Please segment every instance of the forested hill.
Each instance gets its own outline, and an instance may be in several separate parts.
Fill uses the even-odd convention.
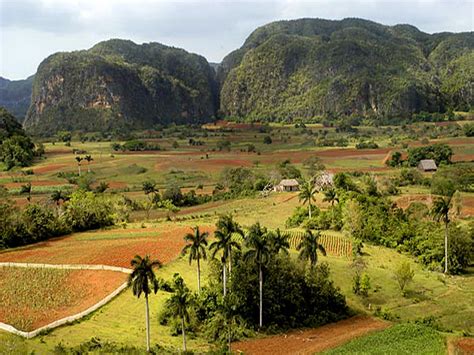
[[[274,22],[257,29],[249,36],[241,48],[227,55],[218,69],[218,80],[221,86],[220,107],[224,115],[250,119],[273,120],[309,119],[319,116],[349,115],[353,114],[377,117],[398,117],[421,111],[436,112],[449,109],[468,110],[474,106],[474,33],[451,33],[427,34],[410,25],[386,26],[365,20],[351,18],[338,21],[307,19]]]
[[[22,122],[30,105],[31,97],[32,83],[35,76],[31,76],[23,80],[10,80],[0,77],[0,105],[6,108],[16,117],[18,121]]]
[[[52,133],[60,129],[95,131],[99,130],[137,128],[150,128],[157,124],[174,122],[179,123],[192,123],[212,120],[217,109],[217,88],[214,71],[204,57],[175,48],[156,43],[137,45],[133,41],[113,39],[98,44],[88,50],[54,54],[44,60],[39,67],[33,83],[31,104],[24,123],[25,129],[37,133]]]

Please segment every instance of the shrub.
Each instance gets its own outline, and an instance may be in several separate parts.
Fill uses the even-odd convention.
[[[414,270],[411,269],[410,263],[407,261],[402,263],[395,269],[394,273],[394,277],[397,282],[402,293],[404,293],[405,289],[406,286],[411,282],[412,282],[414,275]]]

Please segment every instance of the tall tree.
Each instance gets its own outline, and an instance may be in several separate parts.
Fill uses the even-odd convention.
[[[315,202],[315,197],[317,193],[317,190],[312,179],[308,179],[310,180],[306,180],[300,185],[299,200],[303,202],[303,204],[308,204],[309,218],[311,218],[312,214],[312,203]]]
[[[271,254],[270,244],[267,237],[268,231],[257,222],[257,223],[250,227],[246,240],[246,245],[248,249],[244,255],[244,260],[254,260],[258,267],[259,279],[259,327],[263,327],[263,267],[267,262]]]
[[[187,351],[186,342],[186,322],[189,322],[189,309],[192,303],[192,295],[181,276],[178,274],[174,274],[173,290],[174,292],[172,296],[166,301],[166,305],[171,312],[173,316],[181,320],[181,325],[183,340],[183,351],[186,352]]]
[[[85,160],[87,161],[88,173],[90,173],[91,172],[90,167],[90,162],[94,160],[91,155],[86,155],[84,159]]]
[[[78,156],[76,156],[75,159],[77,161],[78,167],[78,173],[80,177],[81,174],[81,163],[83,159],[82,157]]]
[[[26,184],[21,186],[20,191],[21,194],[27,194],[27,200],[29,204],[31,201],[31,197],[32,187],[31,182],[29,182]]]
[[[146,313],[146,335],[147,351],[150,351],[150,332],[149,309],[148,295],[153,292],[156,294],[160,286],[153,269],[155,267],[161,267],[161,263],[157,260],[152,261],[148,255],[143,258],[137,255],[131,260],[131,265],[133,269],[132,273],[129,275],[128,284],[132,289],[133,293],[138,299],[142,293],[145,295]]]
[[[221,225],[222,229],[219,229],[219,220],[217,224],[218,229],[215,231],[214,235],[216,240],[210,244],[209,248],[212,252],[212,257],[214,258],[218,252],[222,252],[221,261],[223,265],[223,291],[224,297],[227,293],[227,271],[226,273],[227,265],[231,257],[230,254],[232,249],[240,250],[241,246],[237,241],[233,240],[232,235],[226,227],[225,228]]]
[[[281,250],[284,254],[288,254],[288,250],[290,247],[289,241],[289,237],[287,233],[282,233],[280,229],[278,228],[277,230],[272,232],[268,232],[267,236],[269,240],[270,249],[273,255],[274,254],[278,254]]]
[[[445,226],[445,263],[444,273],[448,273],[448,240],[449,226],[450,220],[449,215],[452,203],[452,196],[445,196],[441,197],[438,197],[434,200],[431,212],[433,216],[438,222],[442,221]]]
[[[242,229],[238,223],[234,220],[231,214],[227,214],[219,217],[219,218],[216,224],[217,229],[231,239],[234,234],[244,237],[244,233]],[[229,276],[231,276],[232,270],[232,248],[240,250],[240,245],[237,243],[229,243],[228,248],[228,254]]]
[[[335,188],[332,187],[324,190],[324,195],[323,202],[327,202],[331,203],[331,206],[334,206],[334,203],[339,201],[337,194],[337,192]]]
[[[189,233],[185,235],[184,239],[188,244],[184,247],[182,251],[182,255],[189,253],[189,263],[191,266],[192,260],[197,260],[197,268],[198,290],[199,294],[201,289],[200,282],[200,260],[203,259],[205,260],[207,257],[206,252],[206,248],[208,244],[207,238],[209,234],[208,232],[201,233],[198,226],[193,228],[193,233]]]
[[[157,189],[156,184],[157,183],[152,180],[147,180],[142,183],[142,190],[147,197],[148,197],[148,201],[145,201],[146,219],[149,219],[149,215],[154,203],[157,199],[157,195],[159,190]]]
[[[318,230],[314,233],[309,229],[307,229],[301,241],[297,246],[297,250],[299,251],[299,259],[307,261],[308,259],[312,270],[317,263],[318,259],[318,249],[326,257],[326,252],[324,246],[319,243],[320,232]]]

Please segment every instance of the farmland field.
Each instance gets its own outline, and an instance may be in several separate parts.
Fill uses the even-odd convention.
[[[0,321],[12,325],[20,330],[30,331],[67,316],[78,313],[93,305],[112,292],[126,280],[126,276],[122,273],[110,271],[70,270],[31,268],[0,267]]]
[[[308,161],[316,157],[327,172],[350,172],[360,190],[365,192],[364,177],[374,178],[379,189],[386,180],[399,177],[403,168],[387,166],[386,162],[393,152],[400,151],[405,158],[409,148],[428,144],[420,142],[424,126],[441,133],[446,126],[431,124],[407,127],[411,134],[403,132],[400,127],[359,127],[359,135],[368,139],[374,134],[379,148],[355,149],[360,137],[349,138],[345,146],[324,147],[313,144],[317,137],[336,134],[334,126],[308,125],[314,131],[311,136],[291,125],[271,124],[271,133],[261,131],[259,124],[219,123],[193,136],[203,145],[191,145],[180,131],[176,135],[142,138],[148,142],[159,144],[162,150],[130,152],[112,149],[110,141],[81,142],[75,138],[68,147],[62,142],[44,141],[46,153],[30,167],[0,172],[0,184],[7,189],[7,195],[22,212],[36,203],[52,209],[54,216],[63,214],[66,201],[54,203],[51,195],[59,189],[66,194],[79,188],[78,166],[72,149],[79,149],[95,157],[89,164],[82,162],[82,177],[89,179],[87,189],[94,191],[102,183],[109,184],[105,192],[95,192],[99,196],[125,197],[131,206],[127,220],[105,228],[69,234],[28,245],[0,251],[0,261],[58,264],[100,264],[130,268],[130,261],[136,254],[159,260],[165,265],[155,273],[169,283],[178,272],[193,292],[197,289],[195,261],[190,267],[187,257],[180,256],[186,234],[195,226],[211,234],[220,215],[230,213],[245,231],[256,221],[270,230],[279,229],[289,234],[290,258],[297,259],[296,247],[304,236],[304,224],[297,227],[286,225],[298,206],[305,206],[295,192],[262,194],[258,191],[248,194],[218,198],[219,191],[229,192],[224,172],[229,169],[246,168],[254,174],[255,180],[270,176],[279,179],[281,166],[288,163],[300,171],[303,177],[309,176]],[[472,265],[461,275],[445,276],[422,265],[417,258],[401,250],[392,249],[364,241],[362,256],[367,265],[364,272],[370,279],[371,288],[366,298],[353,293],[353,238],[347,230],[321,228],[320,242],[328,252],[327,256],[318,255],[318,263],[328,263],[331,278],[344,296],[354,318],[320,328],[286,332],[267,339],[267,333],[257,331],[257,339],[234,344],[236,349],[261,350],[271,346],[275,349],[313,352],[334,349],[338,353],[358,352],[369,345],[376,353],[413,351],[423,343],[427,354],[447,351],[447,339],[474,333],[474,282]],[[0,269],[0,320],[25,330],[34,329],[50,321],[79,311],[111,292],[125,279],[123,274],[101,271],[77,271],[26,269]],[[55,329],[34,339],[26,340],[0,331],[0,353],[52,353],[59,344],[74,347],[96,338],[122,346],[144,346],[144,298],[136,299],[128,288],[109,303],[81,321]],[[147,212],[144,207],[151,197],[143,192],[143,182],[154,180],[160,195],[177,186],[181,193],[207,197],[206,202],[182,206],[174,210],[156,206]],[[429,183],[434,174],[423,173],[421,182],[398,186],[397,193],[384,195],[389,202],[405,210],[415,202],[422,202],[430,209],[434,199]],[[181,339],[170,326],[159,324],[157,319],[171,293],[160,290],[150,301],[152,342],[175,349],[181,347]],[[471,162],[474,158],[474,138],[457,138],[441,134],[437,138],[429,139],[429,143],[448,143],[453,150],[453,161]],[[453,221],[468,226],[474,214],[474,192],[463,191],[460,195],[462,208]],[[403,262],[409,262],[415,277],[402,296],[393,271]],[[196,352],[215,350],[217,345],[197,332],[188,339],[189,349]],[[315,214],[330,211],[333,204],[320,191],[314,198]],[[202,260],[202,283],[207,284],[213,264]],[[442,332],[409,323],[430,321]],[[224,140],[231,142],[230,152],[217,146]],[[21,190],[26,183],[31,183],[31,198]],[[262,138],[271,134],[273,144],[264,144]],[[413,341],[395,342],[413,334]],[[385,131],[397,132],[397,141]],[[461,346],[470,347],[469,338],[465,339]]]

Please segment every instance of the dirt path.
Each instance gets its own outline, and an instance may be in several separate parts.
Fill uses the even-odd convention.
[[[301,331],[295,331],[280,335],[259,339],[234,343],[232,346],[234,352],[241,351],[247,354],[311,354],[337,347],[351,340],[376,330],[381,330],[390,326],[390,323],[377,319],[365,316],[357,316],[335,323],[326,325],[318,328]]]

